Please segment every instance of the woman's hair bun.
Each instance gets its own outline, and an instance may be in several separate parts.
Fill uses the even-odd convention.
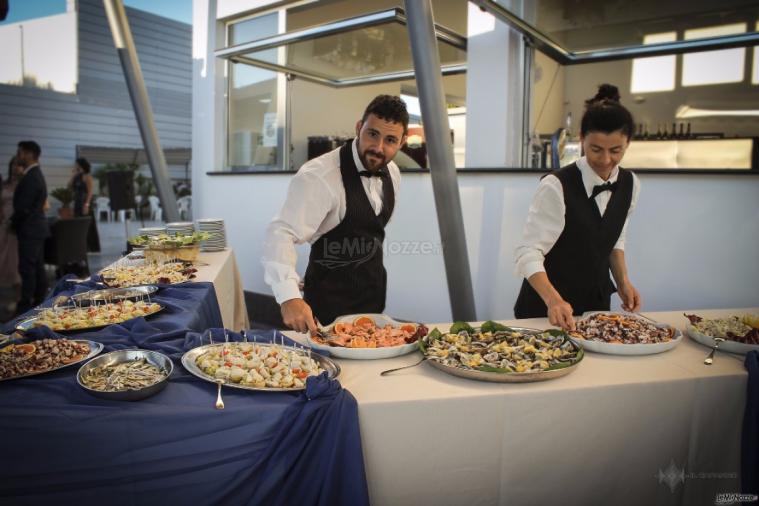
[[[607,101],[620,102],[620,96],[618,88],[612,84],[604,83],[599,86],[598,91],[594,97],[586,101],[586,106],[589,106],[596,102]]]

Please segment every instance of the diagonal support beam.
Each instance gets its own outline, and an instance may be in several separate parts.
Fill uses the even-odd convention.
[[[146,153],[166,221],[169,222],[180,221],[175,196],[170,183],[168,171],[163,151],[162,151],[146,87],[125,10],[122,0],[103,0],[106,13],[119,57],[121,62],[127,86]]]
[[[405,0],[408,30],[428,150],[432,183],[441,238],[453,320],[477,321],[459,190],[450,134],[450,130],[442,83],[442,75],[430,0]]]

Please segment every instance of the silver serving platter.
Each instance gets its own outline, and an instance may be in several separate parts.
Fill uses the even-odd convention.
[[[75,365],[92,358],[99,354],[102,351],[103,347],[102,343],[86,340],[69,340],[74,342],[87,344],[91,351],[84,357],[79,360],[51,369],[40,371],[19,376],[15,376],[10,378],[2,378],[0,381],[4,381],[17,379],[44,374]],[[28,344],[34,344],[32,342]]]
[[[121,288],[111,288],[100,290],[92,290],[71,296],[69,299],[78,305],[89,305],[94,302],[110,302],[126,300],[141,300],[146,298],[158,291],[158,287],[154,285],[142,285],[140,286]]]
[[[165,388],[173,371],[173,362],[168,356],[152,350],[132,349],[126,349],[108,353],[90,360],[80,368],[77,374],[77,382],[86,391],[94,396],[110,400],[133,401],[141,400],[156,394]],[[96,390],[85,385],[82,378],[92,368],[122,363],[142,359],[166,372],[166,377],[152,385],[136,390],[108,391]]]
[[[111,325],[124,323],[139,317],[148,317],[157,314],[166,308],[160,304],[160,309],[152,313],[144,315],[139,315],[129,319],[106,324],[87,327],[80,327],[69,329],[50,329],[55,332],[62,333],[72,333],[96,330],[105,328]],[[35,323],[38,319],[37,315],[19,322],[16,326],[15,329],[19,331],[26,332],[36,327]],[[66,308],[72,308],[75,306],[63,306]]]
[[[481,381],[503,383],[521,383],[543,381],[558,378],[569,374],[575,370],[584,357],[584,352],[580,346],[570,339],[568,339],[578,351],[579,357],[574,364],[561,368],[550,370],[506,373],[481,371],[454,366],[445,365],[431,358],[427,358],[426,362],[438,369],[452,375],[469,379]],[[544,332],[544,330],[522,327],[508,327],[514,330],[528,334],[536,334]]]
[[[181,361],[183,366],[192,374],[202,379],[211,383],[217,384],[217,380],[204,372],[196,365],[197,358],[211,349],[224,346],[223,342],[218,344],[211,344],[197,347],[185,353],[182,357]],[[313,352],[310,357],[317,362],[327,373],[330,379],[336,378],[341,372],[340,366],[328,358]],[[247,390],[273,392],[303,391],[305,387],[282,388],[266,387],[255,387],[246,385],[242,385],[225,381],[222,386]],[[290,346],[275,345],[279,348],[285,349],[303,354],[303,350]],[[256,344],[259,346],[274,346],[269,343],[254,343],[250,342],[247,344]],[[228,345],[244,344],[235,342]]]

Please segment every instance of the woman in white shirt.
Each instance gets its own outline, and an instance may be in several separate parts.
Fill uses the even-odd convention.
[[[529,210],[522,241],[515,251],[515,272],[524,279],[514,310],[516,318],[548,317],[551,324],[572,330],[575,326],[573,315],[593,310],[609,310],[611,294],[618,291],[624,311],[639,311],[641,303],[641,296],[629,280],[624,253],[625,234],[630,215],[635,207],[640,189],[640,182],[635,175],[619,166],[634,131],[634,121],[630,112],[621,104],[618,89],[611,84],[600,85],[597,95],[587,101],[581,124],[581,140],[584,156],[576,162],[551,173],[542,179]],[[609,270],[613,275],[616,286],[610,281]]]

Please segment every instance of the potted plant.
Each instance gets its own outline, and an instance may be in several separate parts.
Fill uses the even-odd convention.
[[[60,187],[51,191],[50,195],[60,201],[62,205],[58,212],[60,219],[68,219],[73,217],[73,210],[71,207],[71,203],[73,202],[74,196],[73,190],[65,187]]]

